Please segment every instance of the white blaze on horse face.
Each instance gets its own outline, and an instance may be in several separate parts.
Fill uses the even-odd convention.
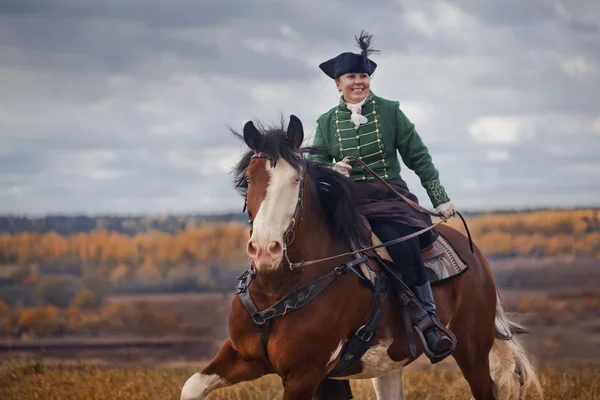
[[[187,380],[182,389],[180,400],[203,400],[211,391],[220,387],[229,386],[229,383],[216,374],[210,375],[205,375],[198,373],[196,373]]]
[[[249,242],[259,248],[258,252],[251,256],[257,269],[275,269],[280,263],[284,252],[280,251],[273,255],[268,249],[274,242],[279,243],[279,250],[283,250],[283,235],[290,223],[297,205],[300,187],[296,179],[299,173],[281,157],[277,162],[275,168],[271,168],[270,163],[266,161],[265,166],[269,175],[269,183],[267,187],[265,198],[261,204],[257,213],[253,220],[253,232]]]

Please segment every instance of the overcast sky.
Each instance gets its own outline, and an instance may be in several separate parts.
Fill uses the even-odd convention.
[[[233,189],[230,169],[246,147],[229,133],[227,126],[239,128],[243,120],[277,121],[280,113],[297,115],[304,123],[307,144],[311,143],[317,117],[338,103],[338,95],[333,82],[320,71],[317,64],[344,51],[356,51],[353,38],[362,28],[374,34],[382,54],[373,57],[379,66],[370,86],[377,95],[398,101],[429,147],[443,184],[460,211],[520,207],[600,205],[600,0],[408,1],[371,2],[342,0],[325,1],[123,0],[0,0],[0,213],[53,214],[203,213],[241,210],[242,200]],[[404,167],[403,176],[426,207],[431,206],[416,176]]]

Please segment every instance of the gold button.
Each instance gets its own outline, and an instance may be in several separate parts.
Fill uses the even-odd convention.
[[[339,120],[337,120],[335,122],[337,126],[339,124]]]
[[[363,159],[362,155],[360,158],[359,156],[359,160],[362,160]]]
[[[378,119],[375,119],[374,122],[377,123],[378,123]]]
[[[379,133],[379,128],[378,130],[377,128],[375,132]]]
[[[385,178],[388,178],[388,176],[389,175],[385,174]]]
[[[376,114],[377,113],[376,110],[373,110],[373,114]]]
[[[336,115],[338,112],[338,110],[335,110]]]
[[[372,100],[372,103],[375,104],[377,102],[374,100]]]
[[[360,147],[362,146],[357,146],[357,150],[360,150]]]
[[[381,142],[381,139],[378,139],[377,142]]]
[[[340,138],[337,140],[340,142],[343,140]]]
[[[380,154],[383,153],[383,150],[380,150],[379,152]]]
[[[359,139],[360,135],[358,135],[357,134],[356,139]]]
[[[381,162],[385,162],[385,159],[381,159]]]
[[[354,126],[354,129],[357,130],[360,128],[358,126]]]
[[[366,177],[364,176],[363,175],[362,180],[366,180]]]
[[[335,131],[338,133],[341,131],[338,129]]]

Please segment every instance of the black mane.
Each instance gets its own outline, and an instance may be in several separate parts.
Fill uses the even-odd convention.
[[[319,201],[327,219],[327,223],[337,238],[350,241],[353,245],[358,246],[364,245],[362,217],[356,212],[356,202],[360,195],[353,184],[352,180],[331,169],[331,165],[314,162],[304,156],[307,166],[307,174],[314,185]],[[302,165],[302,161],[296,154],[286,139],[282,121],[281,126],[275,127],[268,127],[257,124],[262,137],[260,145],[255,151],[269,154],[275,162],[282,158],[299,171]],[[251,150],[244,154],[233,170],[235,187],[241,195],[245,197],[248,187],[245,172],[250,163],[254,151]],[[327,153],[326,149],[315,147],[306,147],[301,150],[304,155]],[[233,135],[243,138],[240,134],[232,130]]]

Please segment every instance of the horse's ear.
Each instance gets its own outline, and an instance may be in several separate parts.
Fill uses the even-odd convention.
[[[251,120],[244,125],[243,132],[244,141],[252,150],[256,151],[259,146],[261,139],[261,135]]]
[[[294,151],[299,151],[304,138],[303,127],[301,121],[295,115],[291,115],[290,120],[287,131],[287,139],[289,143],[292,147]]]

